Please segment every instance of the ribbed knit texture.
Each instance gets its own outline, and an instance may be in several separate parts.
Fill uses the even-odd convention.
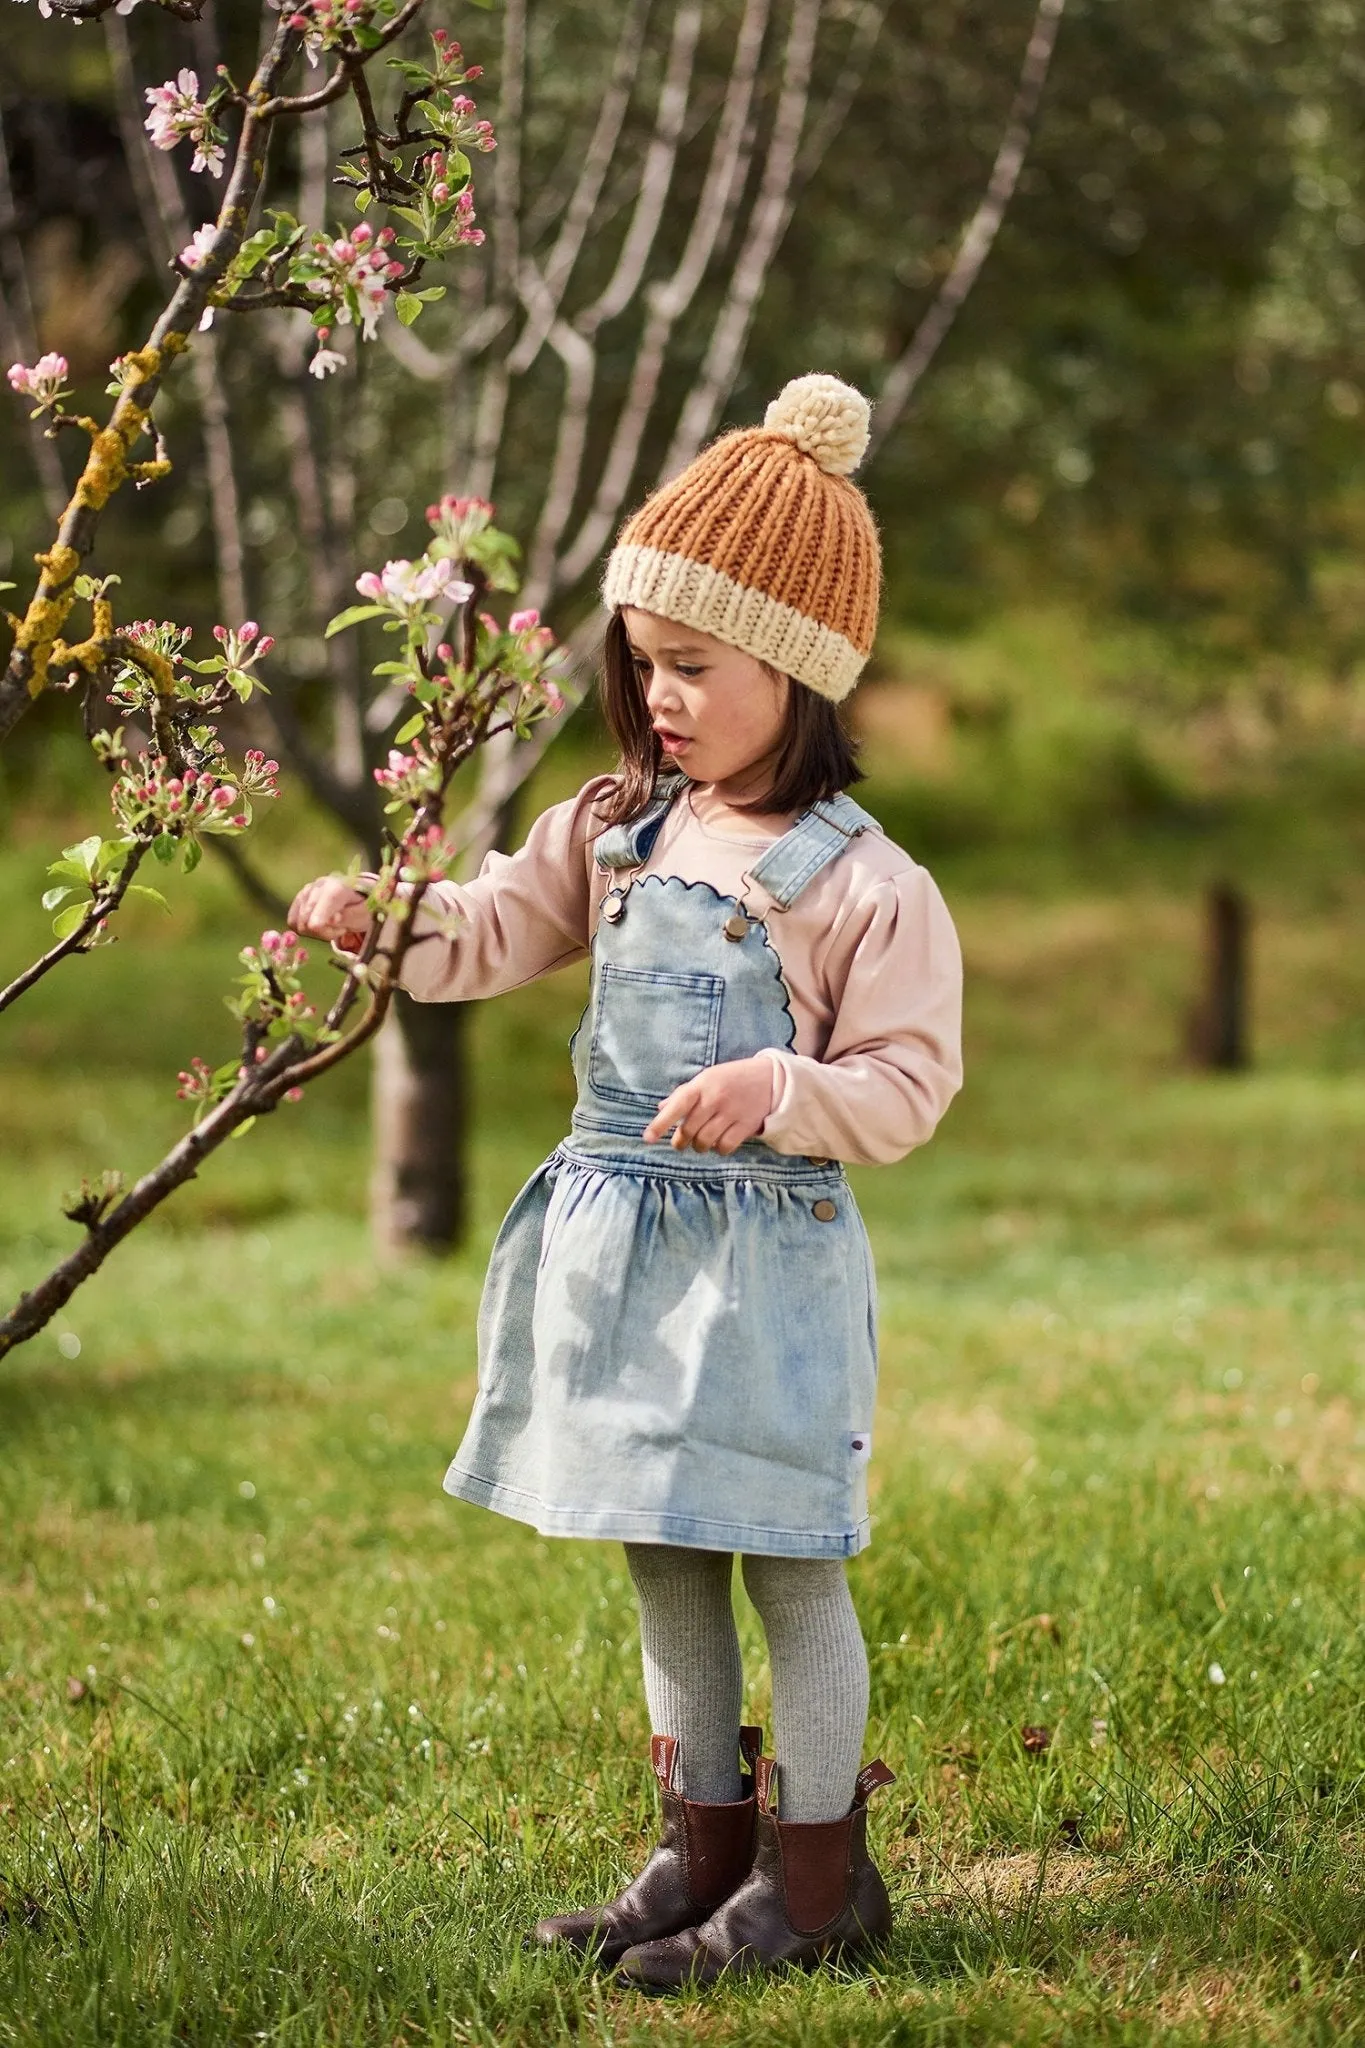
[[[675,1787],[688,1799],[709,1802],[734,1801],[741,1796],[739,1751],[743,1682],[740,1650],[731,1597],[732,1554],[661,1545],[627,1545],[624,1550],[638,1598],[645,1688],[653,1733],[676,1736],[679,1746]]]
[[[764,1624],[774,1693],[772,1754],[777,1758],[779,1812],[786,1821],[827,1821],[842,1818],[852,1805],[867,1718],[869,1664],[841,1561],[746,1556],[742,1562],[745,1587]],[[671,1546],[626,1545],[626,1556],[639,1601],[645,1685],[653,1733],[675,1735],[679,1744],[679,1789],[692,1800],[723,1801],[739,1797],[738,1736],[742,1710],[742,1668],[732,1603],[730,1555]]]
[[[846,472],[855,466],[866,440],[867,401],[838,379],[819,375],[793,380],[769,409],[764,427],[725,434],[649,498],[622,528],[605,573],[603,595],[608,606],[637,606],[707,633],[770,663],[835,702],[849,693],[873,645],[879,608],[881,567],[878,535],[866,500]]]
[[[843,1818],[852,1806],[868,1714],[869,1672],[865,1647],[842,1561],[744,1556],[744,1585],[762,1620],[768,1646],[773,1698],[773,1753],[778,1763],[778,1809],[781,1820],[818,1823]]]

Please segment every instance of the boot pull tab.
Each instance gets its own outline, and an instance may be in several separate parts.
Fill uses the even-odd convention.
[[[744,1767],[753,1775],[762,1750],[763,1732],[761,1726],[743,1725],[739,1733],[739,1748]]]
[[[897,1778],[881,1758],[877,1758],[864,1767],[856,1779],[854,1804],[855,1808],[863,1807],[876,1791],[895,1782]]]
[[[651,1763],[657,1779],[664,1791],[673,1789],[679,1743],[677,1737],[666,1735],[654,1735],[651,1739]]]
[[[758,1810],[766,1814],[775,1813],[776,1782],[778,1769],[774,1759],[760,1755],[755,1758],[753,1771]]]

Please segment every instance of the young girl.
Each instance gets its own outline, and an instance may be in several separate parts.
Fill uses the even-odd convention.
[[[851,475],[867,443],[868,403],[836,378],[815,374],[789,383],[758,429],[724,435],[629,520],[607,564],[604,709],[622,753],[618,769],[539,818],[520,853],[490,856],[476,882],[431,891],[461,928],[412,949],[405,984],[421,1000],[490,997],[589,954],[592,994],[571,1048],[579,1091],[570,1135],[520,1193],[496,1240],[479,1318],[479,1397],[445,1490],[554,1535],[621,1540],[638,1595],[654,1769],[663,1792],[661,1840],[639,1877],[613,1903],[541,1921],[538,1941],[592,1954],[651,1991],[866,1947],[889,1931],[888,1895],[866,1849],[864,1800],[892,1775],[878,1761],[860,1772],[869,1670],[842,1563],[869,1542],[866,1485],[876,1375],[875,1284],[866,1236],[840,1162],[892,1162],[927,1140],[959,1085],[960,951],[934,882],[842,790],[859,774],[835,707],[852,688],[874,641],[881,573],[876,527]],[[758,1755],[759,1730],[741,1729],[742,1668],[730,1593],[734,1552],[769,1642],[777,1765]],[[362,898],[334,877],[307,885],[290,913],[295,928],[335,940],[366,928]]]

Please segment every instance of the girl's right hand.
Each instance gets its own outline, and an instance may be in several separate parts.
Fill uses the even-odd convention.
[[[370,928],[372,920],[363,895],[349,884],[334,876],[326,876],[308,883],[296,895],[289,911],[289,927],[298,933],[329,940],[345,952],[358,952]]]

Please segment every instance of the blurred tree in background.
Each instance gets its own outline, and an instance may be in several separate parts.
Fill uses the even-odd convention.
[[[1245,647],[1298,631],[1323,586],[1324,557],[1352,546],[1362,425],[1359,356],[1365,208],[1355,107],[1365,70],[1365,28],[1343,0],[1246,6],[1199,0],[1176,16],[1153,1],[1077,0],[1068,13],[1029,164],[994,256],[907,428],[885,446],[868,481],[887,531],[893,615],[909,622],[976,617],[1042,572],[1122,609],[1202,631],[1213,645]],[[994,6],[947,0],[917,9],[826,0],[814,61],[812,119],[838,90],[850,55],[858,72],[852,107],[806,186],[765,286],[728,416],[748,419],[785,375],[817,360],[875,387],[923,310],[990,167],[1032,12],[1025,0]],[[8,8],[5,111],[17,226],[26,251],[39,340],[94,375],[133,332],[155,260],[139,210],[107,52],[95,30],[56,35],[27,10]],[[539,239],[553,226],[608,86],[627,7],[530,9],[521,173]],[[436,425],[429,381],[388,362],[326,395],[358,418],[358,469],[384,447],[385,500],[368,503],[360,474],[358,518],[398,545],[398,498],[411,508],[474,458],[476,380],[463,374],[455,417]],[[247,574],[274,607],[293,607],[301,628],[293,660],[305,680],[323,672],[307,631],[309,548],[288,514],[288,440],[278,426],[245,452]],[[650,269],[665,276],[688,235],[734,50],[738,4],[699,9],[692,98]],[[548,348],[538,378],[514,378],[497,481],[508,522],[522,528],[541,507],[564,374]],[[495,299],[493,240],[463,302],[428,313],[405,360],[480,365],[492,344],[469,348],[469,298]],[[642,41],[622,145],[651,122],[676,16],[635,3]],[[142,542],[159,541],[183,581],[213,575],[210,534],[184,502],[171,515],[148,501]],[[4,535],[12,551],[31,529],[37,480],[6,418]],[[124,29],[146,78],[184,58],[184,28],[138,13]],[[202,71],[226,37],[239,63],[257,33],[249,14],[216,10],[192,33]],[[603,338],[601,378],[627,363],[644,309],[637,300]],[[775,22],[760,68],[752,119],[771,119],[785,22]],[[239,351],[226,368],[229,402],[260,402],[260,367]],[[600,227],[585,255],[600,289],[615,262],[621,238]],[[632,203],[639,158],[621,147],[616,217]],[[707,331],[669,369],[674,413]],[[583,468],[592,479],[605,449],[597,439]],[[715,281],[698,298],[713,314]]]
[[[370,768],[386,743],[385,715],[367,716],[356,636],[326,643],[320,629],[374,550],[414,553],[425,501],[450,488],[495,494],[502,523],[529,536],[530,598],[587,650],[600,548],[629,501],[718,424],[755,417],[786,376],[818,365],[878,391],[942,282],[996,153],[1034,12],[1029,0],[822,0],[614,0],[609,8],[506,0],[483,21],[500,137],[487,247],[443,304],[326,383],[308,376],[306,336],[287,314],[208,342],[159,408],[183,487],[137,500],[102,540],[100,567],[123,575],[131,607],[153,612],[170,577],[184,618],[253,612],[280,635],[286,684],[272,701],[282,740],[317,797],[366,845],[378,830]],[[1039,599],[1068,608],[1100,653],[1045,641],[1007,668],[932,667],[921,710],[952,728],[971,776],[919,793],[914,843],[1180,805],[1157,740],[1174,725],[1215,754],[1279,744],[1307,718],[1335,736],[1358,727],[1362,392],[1358,331],[1365,201],[1354,107],[1365,65],[1360,22],[1340,0],[1248,6],[1196,0],[1176,17],[1154,0],[1071,0],[1021,185],[988,265],[909,414],[880,447],[865,479],[886,533],[889,579],[883,671],[913,681],[925,637],[962,636]],[[192,30],[143,9],[75,34],[12,4],[6,11],[5,345],[61,349],[92,380],[139,329],[175,239],[211,213],[205,182],[144,147],[140,89],[183,64],[248,63],[259,28],[250,11],[212,7]],[[409,1022],[385,1085],[440,1156],[459,1148],[459,1011]],[[16,408],[0,420],[0,574],[30,543],[66,452],[28,439]],[[391,1204],[409,1167],[442,1215],[417,1236],[456,1228],[460,1193],[398,1144],[386,1165]],[[1029,721],[1052,716],[1094,667],[1107,700],[1048,752]],[[327,150],[303,128],[285,171],[319,218]],[[748,251],[760,260],[727,373],[707,375]],[[622,426],[651,346],[658,357],[658,400],[634,434]],[[33,764],[55,707],[41,708],[12,756],[11,778]],[[476,831],[504,830],[511,777],[487,793]],[[872,687],[864,720],[874,732],[886,702]],[[755,250],[766,199],[778,231]],[[456,1076],[431,1119],[436,1075]]]

